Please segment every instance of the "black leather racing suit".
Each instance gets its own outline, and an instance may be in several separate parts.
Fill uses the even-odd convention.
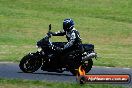
[[[53,33],[51,34],[54,36],[62,36],[66,35],[66,37],[68,41],[66,45],[64,45],[64,50],[73,51],[74,50],[78,50],[82,52],[83,49],[81,43],[82,45],[82,42],[78,31],[74,28],[73,29],[67,32],[68,31],[61,31]]]
[[[74,28],[73,29],[67,32],[68,31],[61,31],[53,33],[51,34],[54,36],[62,36],[66,35],[66,37],[68,41],[64,46],[64,50],[63,50],[62,54],[64,54],[62,58],[65,58],[66,59],[65,64],[66,62],[71,69],[77,68],[75,67],[76,65],[77,67],[78,61],[80,64],[80,60],[82,59],[80,59],[82,56],[82,54],[84,50],[83,48],[81,39],[78,31]],[[74,63],[74,61],[77,62],[77,63]],[[77,59],[72,59],[75,58]],[[59,53],[58,55],[60,55]]]

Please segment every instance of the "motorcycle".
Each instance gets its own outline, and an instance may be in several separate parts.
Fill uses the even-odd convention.
[[[79,53],[81,52],[75,50],[75,51],[68,53],[70,52],[60,52],[60,50],[58,50],[58,47],[63,48],[64,46],[67,42],[52,42],[50,41],[51,35],[49,35],[49,34],[51,30],[51,23],[49,26],[49,30],[46,36],[39,41],[37,43],[37,48],[38,48],[37,52],[33,53],[30,53],[24,56],[21,60],[19,64],[20,69],[25,73],[32,73],[36,71],[40,68],[42,69],[40,70],[51,72],[56,72],[61,73],[65,71],[69,71],[74,75],[78,74],[77,73],[77,70],[81,65],[87,74],[91,69],[93,64],[93,60],[92,59],[97,57],[97,55],[94,51],[94,45],[92,44],[82,44],[83,48],[84,48],[84,52],[83,53]]]

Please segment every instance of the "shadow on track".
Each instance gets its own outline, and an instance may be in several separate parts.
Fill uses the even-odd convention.
[[[33,74],[46,75],[50,75],[63,76],[74,76],[71,74],[66,73],[68,74],[65,73],[57,73],[51,72],[41,73],[38,72],[34,73],[25,73],[27,74]],[[16,72],[19,73],[23,73],[25,72]]]

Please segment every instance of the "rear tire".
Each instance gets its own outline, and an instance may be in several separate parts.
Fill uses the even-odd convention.
[[[76,76],[78,73],[77,69],[73,69],[69,71],[74,75],[72,76]]]
[[[84,68],[86,73],[87,73],[91,70],[93,63],[92,59],[90,59],[89,58],[88,63],[83,64],[83,68]]]
[[[38,56],[36,56],[32,54],[27,54],[29,55],[24,56],[20,62],[19,66],[22,71],[26,73],[32,73],[36,71],[41,67],[42,63],[42,59],[37,57]]]
[[[89,58],[88,63],[83,64],[82,66],[87,74],[91,69],[93,64],[93,62],[91,58],[90,60]],[[78,70],[79,66],[77,69],[70,69],[70,71],[74,76],[77,75],[78,75]]]

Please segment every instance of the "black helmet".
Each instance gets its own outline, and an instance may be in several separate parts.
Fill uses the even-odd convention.
[[[74,23],[72,19],[65,19],[63,22],[63,30],[65,31],[69,31],[73,29],[74,25]]]

